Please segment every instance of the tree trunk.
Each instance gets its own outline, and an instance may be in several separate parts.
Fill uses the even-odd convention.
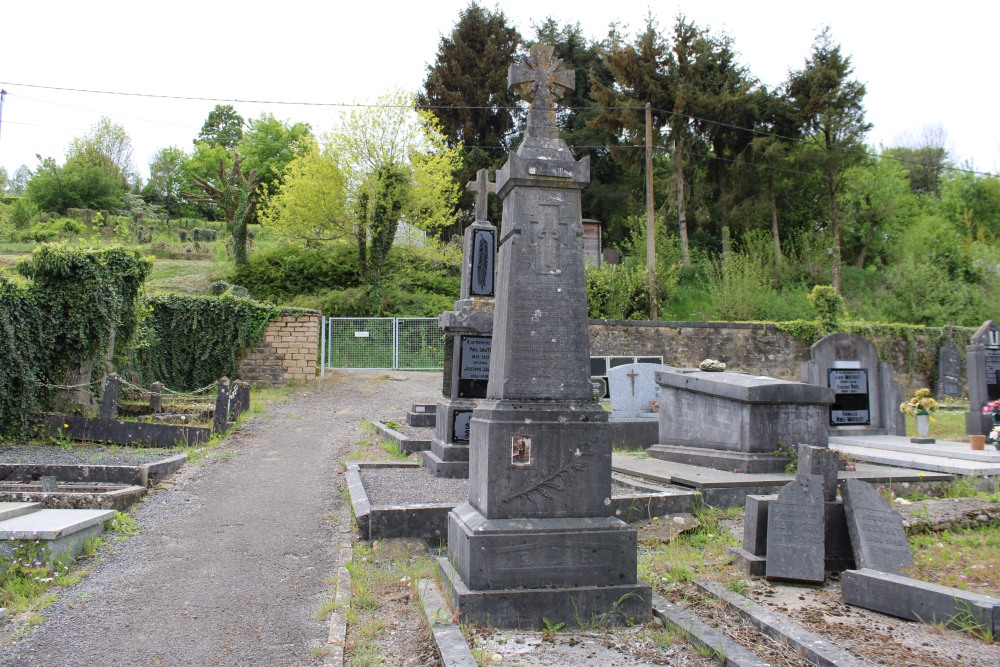
[[[689,246],[686,219],[686,209],[682,153],[682,140],[678,135],[675,139],[675,153],[674,157],[675,169],[675,177],[677,188],[677,196],[678,218],[679,233],[682,256],[682,266],[690,266],[690,261]]]
[[[839,211],[836,199],[836,183],[834,175],[828,176],[828,192],[830,204],[831,225],[831,229],[833,237],[832,260],[832,286],[839,292],[840,288],[841,238]]]
[[[771,228],[773,243],[774,261],[776,266],[780,266],[782,262],[782,256],[779,227],[778,222],[778,215],[776,199],[776,194],[774,188],[773,177],[769,171],[768,180],[768,190],[771,213]]]

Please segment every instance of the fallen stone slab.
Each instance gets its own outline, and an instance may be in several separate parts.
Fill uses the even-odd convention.
[[[1000,635],[1000,598],[992,597],[914,579],[909,577],[867,569],[845,571],[841,578],[841,589],[845,603],[905,619],[935,624],[942,623],[955,629],[968,631],[974,626],[992,632],[994,636]]]
[[[713,657],[722,662],[728,667],[771,667],[769,663],[730,638],[700,620],[695,614],[672,603],[658,595],[653,595],[653,613],[666,627],[675,629],[683,634],[689,643],[700,649],[710,651]]]
[[[871,667],[869,663],[855,656],[846,650],[807,630],[800,625],[730,590],[723,585],[703,578],[698,578],[694,581],[696,588],[724,602],[763,633],[777,640],[786,642],[811,664],[823,667]]]

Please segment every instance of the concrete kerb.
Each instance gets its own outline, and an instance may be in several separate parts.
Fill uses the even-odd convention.
[[[431,439],[415,439],[391,428],[384,423],[379,421],[372,421],[380,438],[388,442],[395,443],[401,451],[409,453],[431,450]]]
[[[350,593],[351,589],[350,574],[346,565],[351,562],[353,553],[351,547],[343,547],[340,551],[340,558],[341,564],[337,570],[337,586],[334,603],[334,608],[330,615],[327,648],[328,652],[324,662],[324,667],[343,667],[345,660],[345,652],[347,625],[345,612],[350,604]]]
[[[688,642],[700,649],[711,651],[713,658],[727,667],[770,667],[770,664],[736,642],[703,622],[694,614],[677,606],[658,595],[654,594],[652,602],[654,615],[667,627],[682,633]]]
[[[154,462],[137,466],[113,465],[49,464],[0,464],[0,478],[9,481],[31,481],[42,476],[53,476],[61,482],[104,483],[150,487],[169,476],[187,461],[187,454],[182,452]]]
[[[421,579],[418,583],[418,595],[420,600],[422,615],[430,630],[435,646],[443,664],[447,667],[477,667],[477,663],[463,634],[435,581],[431,579]]]
[[[822,667],[870,667],[871,664],[855,656],[849,652],[806,630],[796,623],[777,614],[716,582],[701,578],[696,578],[694,584],[700,590],[722,601],[765,634],[780,641],[785,641],[810,663]]]
[[[362,468],[422,468],[421,464],[409,462],[352,462],[347,464],[346,478],[355,519],[363,539],[370,540],[400,537],[414,537],[423,539],[434,547],[446,537],[447,515],[459,502],[372,506],[361,477]]]

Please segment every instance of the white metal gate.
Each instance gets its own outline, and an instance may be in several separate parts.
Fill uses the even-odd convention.
[[[417,370],[435,370],[443,368],[445,338],[436,318],[324,318],[321,335],[321,375],[329,368]]]

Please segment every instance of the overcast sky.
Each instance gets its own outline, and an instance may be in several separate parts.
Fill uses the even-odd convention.
[[[419,89],[443,35],[449,34],[467,0],[345,2],[174,0],[170,2],[9,0],[0,12],[0,86],[7,91],[0,121],[0,163],[11,175],[20,164],[36,167],[35,153],[62,161],[71,138],[84,134],[104,114],[125,127],[132,138],[137,169],[146,176],[150,158],[160,148],[174,144],[187,150],[215,102],[59,91],[51,87],[171,96],[336,104],[370,100],[393,88]],[[897,144],[929,127],[942,126],[955,160],[981,171],[1000,172],[1000,87],[997,80],[996,33],[1000,24],[1000,4],[962,0],[905,3],[844,0],[834,3],[711,0],[651,3],[647,0],[581,1],[507,0],[499,6],[524,36],[533,37],[532,25],[550,16],[561,22],[578,22],[589,37],[604,38],[611,22],[639,31],[651,7],[665,33],[680,12],[699,25],[730,34],[743,63],[763,82],[773,87],[786,78],[788,70],[801,68],[817,32],[825,23],[853,61],[856,77],[867,85],[867,119],[875,125],[868,142],[873,146]],[[270,110],[279,119],[310,122],[317,135],[333,127],[338,109],[329,106],[267,105],[238,102],[233,104],[246,119]]]

